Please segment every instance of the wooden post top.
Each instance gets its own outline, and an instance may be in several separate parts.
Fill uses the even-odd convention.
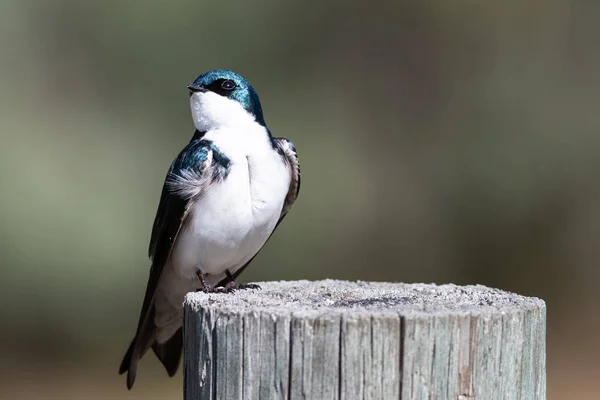
[[[185,299],[185,304],[195,310],[203,306],[219,308],[221,312],[230,312],[266,311],[277,314],[304,313],[315,314],[338,313],[393,313],[414,316],[440,313],[449,314],[475,313],[492,314],[545,308],[544,300],[524,296],[480,285],[466,286],[459,286],[452,284],[437,285],[433,284],[414,284],[379,282],[353,282],[336,280],[302,281],[258,282],[261,290],[241,290],[231,294],[216,293],[206,294],[201,292],[189,293]]]

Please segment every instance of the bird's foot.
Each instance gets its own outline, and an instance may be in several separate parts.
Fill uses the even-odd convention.
[[[237,290],[252,289],[261,289],[259,285],[255,284],[241,284],[232,280],[223,288],[228,292],[232,292]]]
[[[195,292],[210,293],[227,293],[224,287],[223,287],[204,286],[200,288],[195,290]]]
[[[222,289],[224,288],[211,286],[206,280],[204,273],[202,273],[199,269],[196,273],[196,274],[202,286],[198,289],[197,288],[196,292],[211,293],[217,293],[222,291],[218,289]]]
[[[259,285],[255,284],[241,284],[235,281],[233,275],[228,269],[225,271],[228,282],[225,287],[225,290],[229,293],[237,290],[252,289],[261,289]]]
[[[198,270],[197,275],[201,283],[202,287],[196,290],[196,292],[211,293],[232,293],[237,290],[252,289],[260,289],[260,286],[255,284],[242,284],[235,282],[230,274],[227,275],[230,280],[225,286],[217,286],[219,287],[212,286],[207,282],[204,274]]]

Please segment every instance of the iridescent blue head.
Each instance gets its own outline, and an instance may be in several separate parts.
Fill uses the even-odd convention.
[[[190,100],[194,121],[198,129],[208,130],[219,125],[234,123],[244,119],[239,106],[259,124],[266,127],[258,95],[249,82],[240,75],[232,71],[226,70],[211,70],[201,75],[188,85],[190,92]]]

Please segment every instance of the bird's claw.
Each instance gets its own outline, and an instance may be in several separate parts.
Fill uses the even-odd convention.
[[[241,284],[234,281],[230,281],[225,287],[225,289],[227,289],[231,291],[239,290],[252,289],[261,289],[259,285],[255,284]]]
[[[231,280],[224,286],[220,286],[216,287],[210,286],[206,281],[204,274],[198,271],[197,275],[202,285],[202,287],[196,290],[196,292],[211,293],[232,293],[238,290],[253,289],[261,289],[259,285],[255,284],[241,284]],[[232,278],[229,273],[227,277]]]

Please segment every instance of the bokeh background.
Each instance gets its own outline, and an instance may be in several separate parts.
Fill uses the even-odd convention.
[[[600,388],[599,246],[600,228],[600,2],[581,0],[529,0],[301,1],[208,2],[187,0],[156,1],[0,0],[0,399],[161,399],[181,397],[181,374],[169,380],[153,355],[143,359],[134,391],[128,392],[116,369],[136,327],[148,271],[147,244],[167,166],[193,134],[185,85],[210,68],[229,68],[242,73],[258,89],[271,131],[294,140],[301,158],[303,182],[300,198],[280,229],[242,277],[247,281],[328,278],[469,284],[479,283],[546,299],[548,307],[548,399],[598,399]]]

